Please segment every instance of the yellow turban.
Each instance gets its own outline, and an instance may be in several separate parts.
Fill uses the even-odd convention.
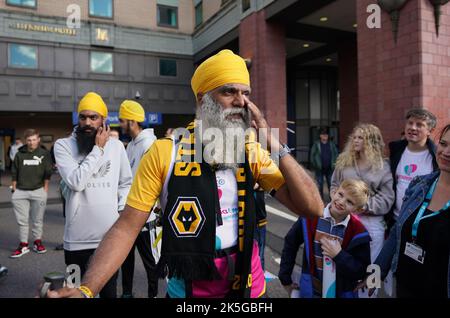
[[[101,96],[93,92],[88,92],[80,101],[78,107],[78,113],[79,113],[83,111],[93,111],[98,113],[105,118],[108,116],[108,110],[106,105]]]
[[[198,93],[205,93],[210,91],[223,85],[233,83],[250,85],[250,76],[244,59],[234,53],[230,50],[223,50],[209,58],[199,65],[194,74],[191,81],[191,86],[196,98]]]
[[[145,120],[145,112],[142,106],[138,103],[134,101],[130,100],[126,100],[124,101],[123,101],[120,107],[119,114],[119,119],[123,119],[132,120],[138,122],[144,122]]]

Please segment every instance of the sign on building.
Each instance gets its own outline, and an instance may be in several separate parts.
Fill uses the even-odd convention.
[[[110,112],[108,113],[107,124],[113,127],[115,127],[119,126],[119,116],[118,112]],[[73,112],[72,115],[72,123],[73,125],[77,125],[78,123],[78,112]]]
[[[161,125],[162,123],[162,113],[147,113],[147,123],[150,125]]]

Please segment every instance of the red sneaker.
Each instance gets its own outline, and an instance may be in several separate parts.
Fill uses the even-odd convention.
[[[35,240],[34,243],[33,247],[33,251],[39,254],[42,254],[47,252],[47,251],[44,245],[43,245],[41,240]]]
[[[29,253],[30,250],[28,246],[28,243],[21,242],[19,246],[10,256],[10,258],[18,258],[24,255],[25,254]]]

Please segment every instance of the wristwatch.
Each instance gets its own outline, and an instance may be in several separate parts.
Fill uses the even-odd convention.
[[[280,150],[279,151],[278,157],[281,159],[282,158],[287,155],[291,153],[291,150],[287,144],[282,144],[282,146]]]

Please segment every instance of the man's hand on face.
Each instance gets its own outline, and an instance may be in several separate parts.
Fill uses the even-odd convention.
[[[98,129],[95,141],[95,143],[98,147],[103,148],[104,148],[106,144],[109,139],[110,127],[104,124]]]
[[[262,113],[257,106],[246,97],[245,96],[246,104],[248,109],[251,114],[252,120],[252,127],[259,130],[259,137],[266,140],[267,142],[268,149],[278,149],[281,147],[280,143],[278,139],[274,137],[270,131],[270,128]],[[271,139],[268,137],[270,132]]]
[[[268,128],[268,125],[262,113],[256,105],[247,98],[249,97],[244,97],[249,111],[251,113],[251,117],[256,127],[254,128],[259,129],[264,128]]]

